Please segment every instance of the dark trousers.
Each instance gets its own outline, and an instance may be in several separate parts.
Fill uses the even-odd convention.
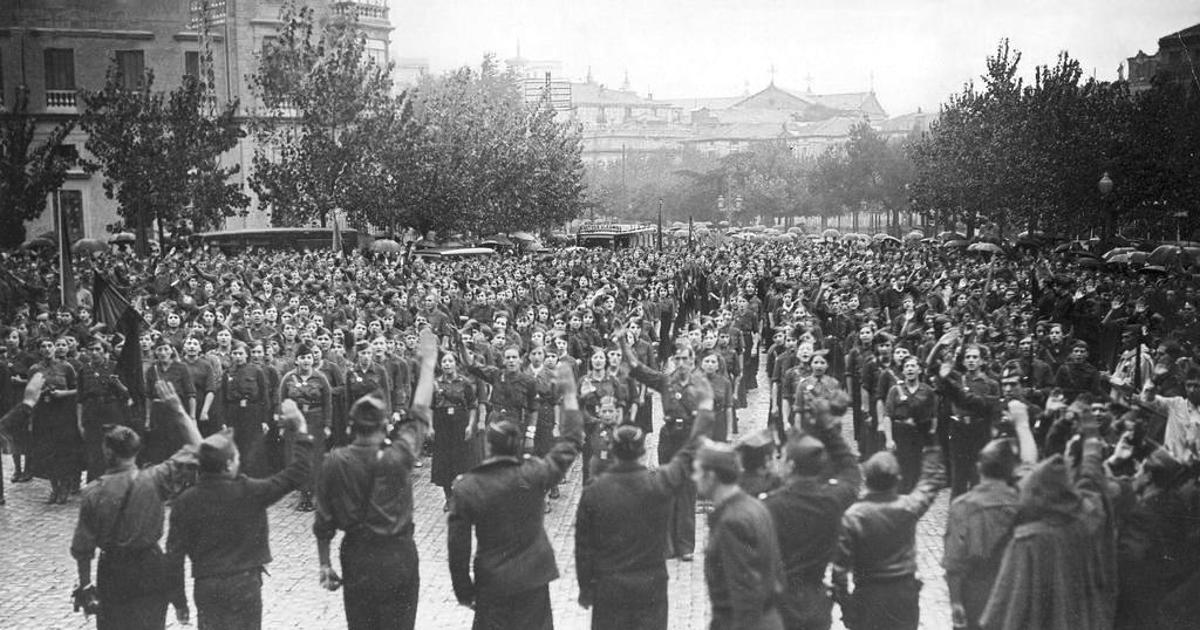
[[[914,577],[910,575],[902,578],[883,580],[873,580],[857,583],[852,599],[853,612],[846,621],[846,626],[852,630],[917,630],[919,622],[919,593],[922,583]]]
[[[259,630],[262,624],[261,569],[256,569],[231,575],[208,577],[195,579],[193,595],[197,613],[198,630]]]
[[[689,479],[670,499],[671,503],[667,528],[667,557],[671,558],[694,553],[695,545],[695,523],[696,487]],[[679,422],[668,419],[660,430],[658,448],[658,457],[660,466],[669,463],[679,449],[685,444],[692,429],[692,422]]]
[[[978,471],[976,466],[979,452],[991,439],[991,428],[988,422],[979,420],[969,423],[952,420],[949,429],[949,454],[951,493],[952,498],[961,495],[979,482]]]
[[[164,630],[166,623],[168,601],[164,594],[156,593],[124,601],[101,601],[101,608],[97,616],[97,630]]]
[[[894,421],[892,427],[893,438],[896,447],[895,454],[900,467],[901,475],[899,490],[900,494],[907,494],[913,490],[920,475],[922,452],[924,441],[923,431],[913,424]]]
[[[348,535],[343,540],[341,547],[342,576],[344,581],[343,597],[348,630],[414,629],[419,587],[419,571],[417,550],[411,537],[384,537],[369,535]]]
[[[596,601],[592,610],[591,630],[665,630],[668,626],[668,599],[664,588],[662,596],[649,603],[634,603],[619,601]]]
[[[783,598],[780,610],[784,626],[788,630],[829,630],[832,623],[832,601],[821,581],[790,586]]]
[[[481,597],[476,601],[473,630],[553,630],[553,622],[548,585],[544,585],[524,592],[500,597]]]

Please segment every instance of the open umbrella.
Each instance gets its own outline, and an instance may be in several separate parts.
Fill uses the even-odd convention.
[[[98,239],[84,238],[75,242],[72,247],[73,253],[82,253],[89,254],[94,252],[105,251],[108,246]]]
[[[730,227],[730,223],[726,220],[722,220],[717,223],[718,228],[719,227],[726,228]]]
[[[913,230],[906,234],[905,235],[903,240],[907,242],[917,242],[921,241],[925,238],[924,233],[919,230]]]
[[[1139,273],[1150,275],[1165,275],[1168,273],[1166,268],[1164,266],[1156,265],[1147,265],[1138,270]]]
[[[43,249],[51,249],[56,248],[55,240],[39,236],[21,245],[22,249],[30,250]]]
[[[379,253],[398,253],[403,251],[403,246],[391,239],[381,239],[373,242],[370,247],[371,251]]]
[[[512,239],[520,240],[525,241],[533,241],[537,238],[528,232],[522,231],[518,231],[516,232],[511,232],[508,236]]]
[[[1148,265],[1157,266],[1166,266],[1178,259],[1183,250],[1179,247],[1175,245],[1161,245],[1150,253],[1146,262]]]
[[[873,240],[878,243],[883,244],[888,244],[897,245],[901,244],[901,240],[891,235],[881,233],[874,235]]]
[[[1087,257],[1081,257],[1075,262],[1079,267],[1084,268],[1098,269],[1103,268],[1104,262],[1097,258]]]
[[[835,239],[841,236],[841,233],[837,229],[829,228],[822,231],[822,236],[828,239]]]
[[[999,254],[1003,252],[1003,248],[996,244],[988,242],[979,242],[968,245],[967,252]]]
[[[503,235],[498,234],[489,237],[479,242],[479,244],[484,246],[505,247],[513,247],[514,245],[512,241],[507,237]]]
[[[962,239],[953,239],[955,240],[950,240],[943,243],[943,247],[949,249],[955,249],[962,248],[966,247],[970,245],[969,241]]]
[[[132,243],[136,241],[136,237],[133,233],[127,232],[121,232],[112,235],[109,239],[109,243]]]
[[[1106,260],[1110,260],[1114,257],[1119,255],[1133,253],[1131,252],[1138,251],[1134,248],[1130,247],[1117,247],[1105,253],[1102,257]]]
[[[961,240],[965,240],[967,237],[963,234],[959,233],[955,231],[943,231],[936,236],[944,241]]]
[[[787,232],[793,234],[804,234],[804,228],[797,226],[792,227],[788,228]]]

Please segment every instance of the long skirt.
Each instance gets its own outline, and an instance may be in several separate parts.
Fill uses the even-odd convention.
[[[300,489],[305,492],[311,492],[325,454],[325,431],[328,420],[323,410],[319,408],[310,408],[304,415],[309,435],[313,437],[312,462],[308,479],[301,485]],[[284,446],[283,454],[285,467],[290,464],[294,455],[294,444],[298,434],[291,430],[285,430],[283,434]]]
[[[440,487],[449,488],[457,476],[465,472],[475,465],[477,461],[472,443],[465,435],[470,420],[470,409],[463,407],[450,408],[439,407],[433,409],[433,423],[434,433],[431,469],[431,482]]]
[[[247,476],[261,478],[270,474],[266,456],[263,426],[267,419],[267,414],[263,403],[248,403],[244,408],[239,403],[226,405],[223,417],[228,426],[234,430],[234,440],[240,455],[241,469]]]
[[[74,397],[40,403],[35,409],[32,420],[32,436],[28,470],[36,477],[53,480],[67,479],[78,475],[82,468],[83,450],[83,442],[78,430]]]

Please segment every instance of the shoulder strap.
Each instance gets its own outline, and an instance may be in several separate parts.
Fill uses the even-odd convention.
[[[105,535],[100,538],[100,545],[101,549],[108,549],[114,546],[115,542],[114,538],[118,527],[125,513],[135,485],[138,477],[139,471],[135,470],[131,478],[128,486],[118,510],[113,521]]]

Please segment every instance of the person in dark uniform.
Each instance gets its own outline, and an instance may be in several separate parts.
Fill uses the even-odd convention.
[[[306,422],[294,401],[284,402],[282,414],[290,429],[298,434],[292,445],[297,452],[286,469],[266,479],[252,479],[240,473],[239,452],[229,428],[207,437],[198,448],[199,478],[195,485],[181,493],[172,505],[167,552],[191,558],[198,623],[200,630],[256,630],[261,627],[262,607],[261,591],[262,575],[271,558],[268,541],[267,508],[301,485],[310,475],[312,440],[307,434]]]
[[[694,372],[695,356],[693,349],[685,343],[678,345],[669,372],[661,372],[644,365],[631,351],[622,332],[618,338],[622,340],[622,348],[634,378],[659,392],[662,403],[664,423],[660,430],[658,445],[658,455],[659,465],[666,465],[686,442],[692,431],[692,425],[697,408],[696,402],[689,393],[696,388],[689,385],[692,380],[706,377]],[[687,483],[681,491],[672,495],[672,506],[670,523],[668,527],[668,557],[690,562],[693,558],[695,543],[695,520],[696,492],[694,487]]]
[[[833,557],[844,511],[856,501],[861,484],[861,476],[856,454],[844,440],[837,418],[850,398],[843,393],[834,397],[832,410],[829,400],[818,400],[812,408],[813,420],[807,433],[794,434],[785,447],[785,460],[789,473],[783,487],[767,495],[764,502],[775,524],[786,577],[786,587],[780,607],[785,627],[791,630],[827,630],[832,622],[832,602],[823,583],[825,572]]]
[[[435,364],[437,360],[437,338],[427,329],[420,333],[418,352],[420,369],[410,411],[394,431],[395,441],[387,440],[388,404],[373,393],[358,399],[348,412],[355,439],[350,445],[336,448],[323,460],[316,487],[316,510],[313,530],[317,539],[321,585],[334,591],[344,583],[331,566],[330,545],[338,530],[344,531],[340,554],[345,590],[343,594],[348,630],[412,629],[415,624],[419,587],[419,563],[413,535],[412,474],[431,422]]]
[[[458,372],[458,357],[453,353],[445,353],[440,360],[441,371],[435,383],[433,403],[433,423],[434,435],[433,454],[430,473],[432,483],[442,488],[445,498],[444,511],[448,511],[453,481],[461,474],[470,469],[477,460],[472,453],[472,440],[477,431],[476,396],[472,381]]]
[[[240,462],[240,471],[251,477],[266,477],[268,469],[264,449],[264,426],[270,418],[270,408],[271,390],[267,375],[261,366],[249,362],[247,345],[239,341],[233,344],[231,352],[231,366],[222,374],[221,397],[225,407],[221,417],[234,431],[234,440],[238,450]]]
[[[190,336],[183,341],[183,355],[180,361],[189,373],[197,399],[196,408],[196,419],[204,436],[211,435],[223,427],[221,416],[222,409],[218,399],[221,370],[219,363],[210,357],[201,355],[202,343],[198,337]]]
[[[550,630],[553,626],[548,584],[559,575],[543,522],[544,495],[573,465],[583,440],[582,420],[574,376],[568,364],[559,364],[556,381],[563,400],[558,442],[544,458],[521,457],[524,434],[515,422],[506,419],[488,425],[486,435],[489,458],[455,482],[448,522],[449,569],[458,603],[475,609],[473,630]],[[472,532],[479,543],[471,575]]]
[[[76,560],[80,587],[74,592],[77,606],[98,595],[97,630],[161,630],[165,625],[168,602],[174,604],[178,620],[185,623],[190,616],[183,591],[182,565],[163,556],[158,543],[163,533],[164,503],[194,482],[196,473],[195,449],[201,438],[195,422],[187,412],[173,386],[166,379],[155,381],[160,418],[174,420],[176,433],[181,436],[185,446],[164,462],[140,470],[135,464],[142,442],[135,431],[125,426],[112,427],[104,436],[104,451],[110,465],[103,476],[83,489],[80,512],[70,549]],[[97,549],[101,551],[96,570],[96,587],[92,587],[91,561]]]
[[[145,428],[147,432],[144,462],[153,464],[163,461],[179,448],[182,443],[182,437],[178,435],[169,410],[155,396],[157,381],[167,381],[183,402],[184,408],[190,417],[195,417],[196,405],[196,394],[191,377],[184,365],[175,360],[175,347],[164,337],[155,341],[153,347],[154,362],[145,370],[146,379],[145,390],[149,397],[145,406]]]
[[[477,365],[474,355],[469,350],[465,352],[465,359],[467,372],[491,385],[491,391],[487,421],[489,425],[506,419],[519,428],[523,437],[529,425],[536,426],[538,417],[537,392],[537,384],[531,375],[521,371],[521,355],[518,346],[508,346],[503,353],[503,368]]]
[[[961,495],[978,482],[977,457],[979,452],[992,438],[992,431],[1000,419],[1000,385],[982,370],[983,351],[981,346],[969,343],[963,353],[964,373],[960,374],[953,370],[953,364],[945,362],[940,366],[936,383],[936,391],[950,400],[953,410],[949,431],[949,461],[952,498]]]
[[[50,480],[52,491],[47,503],[66,504],[73,485],[77,488],[83,452],[83,446],[76,408],[78,378],[76,370],[71,363],[55,355],[55,341],[45,337],[39,344],[42,360],[30,368],[29,374],[44,373],[45,379],[41,404],[37,406],[32,415],[32,445],[29,461],[29,469],[34,476]]]
[[[771,515],[761,502],[742,491],[737,484],[740,468],[735,448],[727,443],[705,441],[698,451],[693,464],[692,478],[700,496],[713,502],[713,510],[709,517],[709,536],[704,558],[705,579],[712,608],[712,629],[734,628],[749,630],[782,630],[783,626],[778,607],[784,584],[784,576],[777,535]]]
[[[296,402],[308,423],[308,433],[315,442],[311,455],[317,460],[312,468],[316,468],[324,455],[325,433],[331,415],[332,397],[332,389],[324,374],[315,369],[313,353],[309,345],[299,345],[296,351],[296,368],[284,376],[281,383],[279,397],[281,401],[291,399]],[[312,511],[314,507],[312,500],[312,475],[310,481],[301,487],[301,499],[296,509],[300,511]],[[291,431],[284,431],[285,444],[291,441],[297,435]],[[294,452],[293,448],[286,451],[289,458]]]
[[[114,372],[114,366],[109,357],[107,344],[102,339],[92,338],[85,346],[87,353],[79,374],[79,393],[77,399],[78,423],[83,428],[84,450],[88,483],[102,476],[106,465],[102,445],[105,425],[128,424],[130,420],[131,402],[129,391]]]
[[[764,499],[768,493],[782,485],[782,481],[769,464],[773,459],[775,448],[773,433],[769,427],[764,429],[743,435],[734,444],[743,470],[737,483],[746,493],[760,499]]]
[[[945,466],[939,446],[925,446],[921,476],[914,491],[908,494],[897,494],[901,472],[894,455],[885,451],[873,455],[862,467],[868,492],[845,512],[833,565],[833,579],[838,599],[842,606],[846,626],[852,630],[916,630],[919,624],[919,592],[922,584],[916,577],[916,527],[919,520],[931,506],[938,492],[945,484]],[[853,594],[849,593],[849,577],[852,573],[855,587]]]
[[[689,394],[697,400],[698,412],[689,441],[673,457],[669,464],[650,471],[638,461],[645,455],[645,432],[637,425],[624,425],[613,430],[611,453],[615,462],[603,472],[596,475],[592,484],[584,489],[576,516],[575,555],[580,594],[579,602],[584,608],[593,607],[591,630],[665,630],[668,622],[668,606],[666,556],[666,530],[669,520],[670,498],[688,484],[692,460],[700,438],[708,435],[714,422],[712,394],[701,391],[708,381],[696,378],[690,385],[698,389]]]
[[[374,362],[369,343],[365,341],[360,341],[355,344],[356,351],[354,363],[346,370],[346,388],[345,399],[349,405],[366,396],[371,395],[386,401],[387,391],[387,375],[385,369]],[[332,438],[335,446],[345,445],[350,440],[349,427],[335,425]]]

